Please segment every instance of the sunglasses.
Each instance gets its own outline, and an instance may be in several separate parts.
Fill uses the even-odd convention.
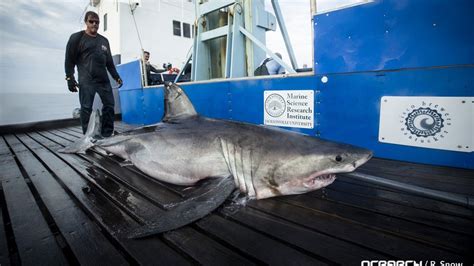
[[[91,24],[97,24],[98,25],[100,23],[99,20],[88,20],[88,23]]]

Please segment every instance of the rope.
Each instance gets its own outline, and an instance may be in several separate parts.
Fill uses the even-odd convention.
[[[133,20],[140,46],[141,50],[141,57],[141,73],[144,78],[142,80],[142,85],[144,86],[148,86],[148,78],[145,63],[144,54],[144,50],[140,35],[136,21],[134,14],[134,10],[136,9],[133,9],[130,0],[129,1],[129,5]]]
[[[132,5],[130,1],[130,0],[129,1],[129,5],[132,16],[134,23],[138,38],[142,52],[142,54],[144,50],[143,47],[140,34],[138,28],[135,18],[134,13],[134,9],[132,9]]]

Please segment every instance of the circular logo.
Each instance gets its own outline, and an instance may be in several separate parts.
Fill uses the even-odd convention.
[[[444,125],[444,121],[440,113],[433,109],[427,108],[419,108],[410,112],[405,119],[405,124],[408,130],[413,134],[419,137],[426,137],[433,136],[440,132]]]
[[[286,104],[284,99],[281,95],[277,94],[270,94],[265,101],[265,110],[267,114],[273,117],[277,117],[281,116],[284,112],[286,107]]]
[[[450,113],[442,106],[436,103],[425,101],[423,101],[418,104],[413,104],[408,107],[402,112],[400,122],[400,129],[405,137],[412,141],[423,144],[431,144],[439,142],[446,138],[452,125],[452,118]]]

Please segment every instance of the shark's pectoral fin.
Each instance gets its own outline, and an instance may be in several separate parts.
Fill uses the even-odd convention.
[[[128,236],[130,238],[142,238],[156,234],[176,229],[191,223],[207,215],[221,205],[232,192],[235,188],[234,182],[232,177],[216,179],[218,183],[205,192],[175,205],[176,207],[166,212],[156,221],[151,221],[144,225],[131,231]]]

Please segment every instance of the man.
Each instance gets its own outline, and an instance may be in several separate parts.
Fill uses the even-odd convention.
[[[271,75],[280,74],[284,74],[285,72],[285,68],[279,64],[276,60],[274,60],[271,58],[265,58],[267,59],[263,60],[259,67],[258,66],[254,72],[254,76]],[[282,59],[282,57],[280,53],[275,53],[275,55],[281,59]]]
[[[155,85],[155,83],[157,83],[152,77],[151,72],[156,73],[161,73],[165,71],[164,69],[158,69],[153,66],[149,61],[150,56],[150,52],[146,51],[144,51],[145,69],[146,70],[147,82],[148,85]]]
[[[86,25],[85,30],[72,34],[67,44],[65,58],[65,70],[68,87],[71,92],[77,92],[79,87],[79,95],[81,108],[80,117],[83,133],[86,132],[90,116],[92,111],[92,107],[95,94],[98,93],[103,103],[102,114],[102,124],[101,133],[103,137],[108,137],[112,135],[114,128],[114,99],[110,82],[108,77],[107,70],[118,84],[121,87],[123,83],[119,75],[116,70],[111,54],[109,43],[107,39],[98,33],[99,23],[99,16],[94,12],[90,11],[85,14],[84,20]],[[77,65],[79,84],[76,81],[74,75],[74,67]]]

